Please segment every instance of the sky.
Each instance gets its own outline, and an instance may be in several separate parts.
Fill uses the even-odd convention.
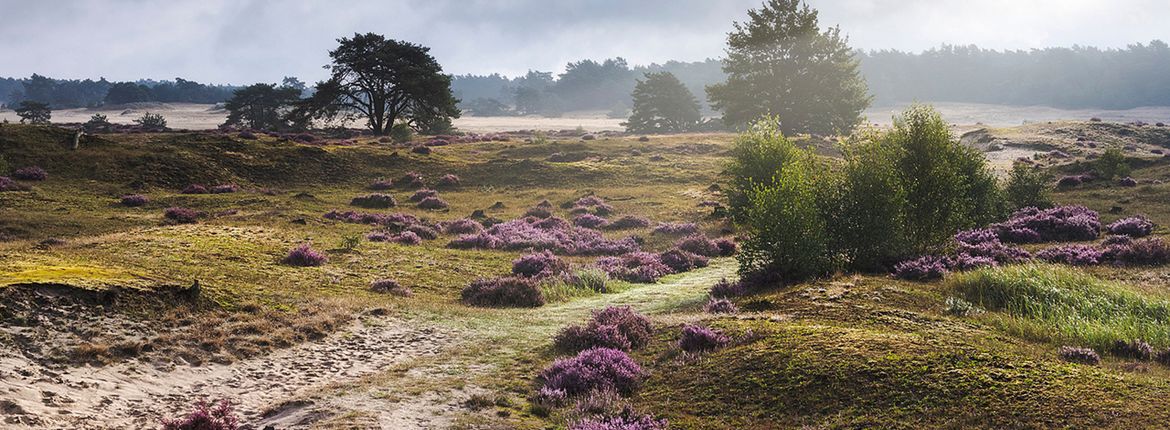
[[[671,60],[692,61],[721,57],[733,22],[746,20],[748,9],[760,7],[760,0],[167,0],[0,0],[0,76],[25,77],[33,73],[62,78],[105,77],[113,81],[181,77],[207,83],[238,84],[280,81],[283,76],[296,76],[309,83],[326,77],[327,52],[336,46],[337,38],[370,31],[428,46],[447,73],[520,75],[530,69],[560,72],[568,61],[624,57],[633,65]],[[919,51],[944,44],[972,44],[995,49],[1023,49],[1073,45],[1115,47],[1157,39],[1170,41],[1170,0],[807,0],[820,13],[822,26],[839,25],[856,49]]]

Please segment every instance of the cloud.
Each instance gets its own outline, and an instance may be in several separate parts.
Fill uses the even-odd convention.
[[[521,74],[530,69],[560,71],[567,62],[587,58],[625,57],[633,64],[721,57],[731,22],[745,19],[747,9],[759,6],[761,0],[567,0],[353,0],[331,1],[299,0],[175,0],[163,2],[140,0],[83,0],[64,2],[32,2],[24,0],[0,0],[0,76],[26,76],[32,73],[75,78],[104,76],[112,80],[185,78],[218,83],[276,82],[288,74],[310,81],[323,78],[328,50],[336,45],[335,39],[358,32],[374,32],[427,45],[448,72]],[[1028,0],[809,0],[821,13],[822,25],[840,25],[856,48],[920,50],[946,43],[971,44],[1000,49],[1033,48],[1079,44],[1114,47],[1156,39],[1170,39],[1170,11],[1158,4],[1165,0]]]

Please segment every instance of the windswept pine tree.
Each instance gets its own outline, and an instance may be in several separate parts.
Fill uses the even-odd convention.
[[[628,131],[638,133],[667,132],[684,132],[692,129],[701,119],[698,102],[685,85],[670,72],[658,72],[656,73],[646,73],[644,80],[639,79],[632,94],[633,102],[633,112],[625,125]]]

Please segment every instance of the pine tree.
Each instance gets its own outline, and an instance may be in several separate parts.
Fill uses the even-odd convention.
[[[628,131],[633,133],[682,132],[692,129],[700,120],[699,105],[693,94],[671,72],[645,73],[645,80],[638,80],[632,95],[633,99],[633,111],[625,125]]]

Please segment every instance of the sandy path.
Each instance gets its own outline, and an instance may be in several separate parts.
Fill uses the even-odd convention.
[[[214,364],[195,367],[183,365],[154,366],[148,363],[130,362],[101,367],[79,367],[55,371],[18,356],[8,348],[0,349],[0,407],[0,415],[6,428],[156,428],[160,416],[170,416],[188,410],[194,401],[204,398],[233,398],[244,423],[261,422],[263,412],[289,400],[331,384],[344,384],[381,371],[400,362],[436,354],[455,340],[451,333],[391,318],[368,317],[320,341],[303,344],[268,355],[226,365]],[[306,426],[284,420],[278,428],[301,428]]]

